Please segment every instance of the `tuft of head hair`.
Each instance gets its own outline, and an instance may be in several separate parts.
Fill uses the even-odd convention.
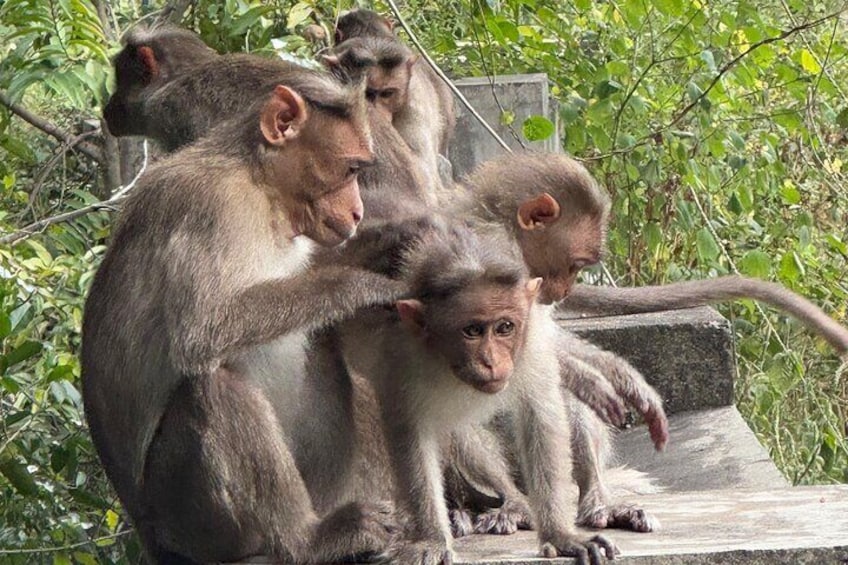
[[[386,71],[391,71],[407,61],[414,54],[407,46],[395,39],[365,36],[366,37],[356,37],[345,41],[333,48],[333,53],[338,60],[337,64],[331,67],[332,71],[344,81],[359,80],[372,67],[379,67]]]
[[[589,217],[605,225],[611,204],[610,197],[583,166],[572,158],[562,154],[525,152],[508,155],[483,163],[464,179],[463,183],[474,197],[473,204],[476,208],[474,216],[485,221],[498,222],[507,219],[513,220],[518,206],[523,202],[545,192],[551,195],[560,205],[563,217],[569,221]]]
[[[355,37],[368,36],[378,36],[393,37],[394,33],[392,23],[385,17],[373,11],[364,9],[358,9],[346,12],[341,15],[336,25],[336,41],[338,42],[347,40]]]
[[[412,295],[424,301],[449,299],[459,291],[481,283],[512,288],[528,277],[524,263],[504,234],[490,233],[478,234],[462,224],[442,222],[437,228],[424,232],[404,257],[404,278],[409,282]]]

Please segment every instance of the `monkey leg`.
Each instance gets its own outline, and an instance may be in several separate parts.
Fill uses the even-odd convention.
[[[606,427],[586,405],[572,398],[570,402],[569,419],[571,430],[571,441],[573,460],[573,476],[579,487],[579,494],[577,523],[582,526],[601,529],[608,528],[624,529],[640,532],[649,532],[656,528],[659,522],[643,510],[632,504],[613,502],[603,479],[610,450],[608,431]]]
[[[519,529],[531,529],[530,510],[525,496],[517,487],[508,463],[502,451],[501,443],[491,431],[481,426],[473,426],[452,434],[446,483],[447,489],[446,495],[450,505],[452,490],[462,487],[465,506],[475,514],[472,533],[484,533],[506,535],[515,533]],[[453,520],[458,515],[452,514],[452,531],[456,537],[464,531]],[[494,493],[495,497],[485,495],[480,489]],[[456,475],[451,479],[450,474]]]
[[[148,551],[155,555],[167,551],[202,562],[235,561],[254,555],[269,555],[295,563],[336,560],[348,556],[382,552],[391,537],[393,524],[381,509],[350,504],[321,521],[313,509],[306,487],[287,447],[270,403],[257,385],[235,373],[219,368],[211,374],[184,380],[174,392],[147,455],[142,498],[149,506],[149,513],[141,520],[151,533],[155,546]]]

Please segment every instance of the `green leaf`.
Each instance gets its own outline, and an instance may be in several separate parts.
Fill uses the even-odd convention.
[[[739,262],[739,267],[743,273],[756,278],[765,279],[769,277],[771,265],[771,261],[769,255],[762,251],[756,250],[749,250]]]
[[[836,121],[837,125],[843,129],[848,129],[848,107],[846,107],[841,110],[837,116]]]
[[[306,2],[299,2],[293,6],[289,12],[286,22],[286,28],[292,30],[297,26],[305,21],[310,16],[313,11],[313,6]]]
[[[780,263],[780,269],[779,273],[782,280],[787,281],[797,282],[800,278],[804,276],[805,270],[803,264],[795,252],[787,252],[782,256]]]
[[[802,68],[806,71],[811,74],[818,74],[822,71],[821,67],[814,56],[807,48],[801,50],[800,55],[800,61]]]
[[[555,125],[549,120],[543,116],[535,115],[527,118],[522,125],[522,132],[524,137],[530,141],[538,141],[546,139],[555,133]]]
[[[9,315],[5,312],[0,312],[0,339],[4,338],[10,334],[12,328],[11,321]]]
[[[18,493],[26,497],[35,497],[38,493],[38,486],[24,464],[20,462],[13,456],[7,453],[0,454],[0,473],[5,477]]]
[[[26,360],[36,355],[42,350],[43,346],[41,342],[33,341],[26,341],[4,356],[8,368],[9,367]]]
[[[785,203],[792,205],[800,203],[801,199],[801,194],[790,179],[785,179],[781,188],[780,194]]]
[[[708,262],[712,262],[718,257],[720,250],[711,233],[707,228],[701,228],[696,235],[696,245],[698,253],[702,261]]]

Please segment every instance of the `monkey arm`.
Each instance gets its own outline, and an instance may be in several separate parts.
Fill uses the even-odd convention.
[[[640,313],[700,306],[736,299],[746,298],[760,301],[786,312],[799,319],[809,328],[822,336],[840,353],[848,352],[848,330],[831,318],[812,302],[779,284],[739,276],[731,275],[711,279],[681,282],[663,285],[627,288],[605,287],[579,284],[575,285],[563,304],[570,310],[607,315]]]
[[[268,342],[285,334],[327,326],[350,317],[360,308],[388,304],[408,293],[406,284],[375,273],[349,267],[321,266],[287,278],[264,281],[245,288],[206,307],[195,305],[193,323],[183,325],[193,330],[185,333],[176,343],[180,349],[175,352],[182,369],[187,371],[206,370],[210,360],[222,359],[241,349]]]
[[[613,386],[605,375],[600,372],[600,368],[584,361],[581,357],[572,352],[576,349],[581,349],[585,347],[585,343],[574,335],[561,329],[557,333],[557,353],[562,383],[572,394],[595,411],[601,419],[610,424],[619,426],[624,422],[625,410],[620,392]]]
[[[608,351],[602,349],[563,330],[559,335],[560,349],[560,363],[565,356],[571,368],[589,366],[593,371],[606,377],[617,395],[637,410],[647,423],[652,440],[657,450],[662,450],[668,440],[668,421],[663,408],[663,400],[656,391],[644,379],[640,372],[622,358]],[[604,414],[600,412],[592,399],[592,395],[597,393],[596,383],[586,378],[587,373],[579,373],[579,378],[571,385],[566,385],[581,401],[585,402],[604,419]]]

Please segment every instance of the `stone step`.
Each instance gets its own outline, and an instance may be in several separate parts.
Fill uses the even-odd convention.
[[[655,387],[664,399],[666,412],[670,413],[733,405],[733,385],[736,374],[734,345],[729,322],[712,308],[702,307],[653,313],[585,318],[575,318],[567,310],[556,310],[561,325],[601,347],[621,355],[642,372],[648,382]]]
[[[648,534],[609,530],[608,535],[622,551],[615,563],[628,565],[727,564],[848,564],[848,485],[827,486],[783,487],[763,490],[743,488],[695,492],[679,492],[640,496],[635,501],[651,510],[663,524],[659,530]],[[517,565],[542,563],[556,565],[574,562],[568,558],[549,560],[539,558],[535,532],[520,532],[512,536],[475,535],[457,540],[455,546],[457,557],[454,564],[481,565]]]
[[[736,488],[755,488],[760,489],[781,488],[790,486],[734,406],[674,414],[669,417],[670,440],[664,451],[659,453],[654,450],[645,428],[641,426],[618,433],[614,440],[617,462],[648,474],[664,492],[678,492]]]

